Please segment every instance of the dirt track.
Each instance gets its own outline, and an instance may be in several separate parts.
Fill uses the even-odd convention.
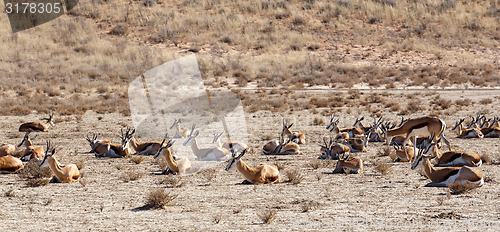
[[[119,128],[130,125],[130,118],[116,114],[100,115],[89,113],[78,119],[73,116],[66,116],[49,133],[41,134],[34,144],[42,145],[46,139],[52,139],[60,148],[57,156],[61,163],[85,161],[83,180],[87,184],[50,184],[40,187],[26,187],[26,183],[14,174],[0,174],[0,196],[2,203],[0,231],[28,231],[51,230],[55,231],[108,230],[128,231],[133,230],[167,231],[244,230],[288,231],[293,230],[391,230],[398,231],[411,229],[424,230],[436,230],[436,225],[442,226],[438,230],[467,230],[498,231],[500,227],[500,178],[500,139],[456,139],[450,129],[458,115],[442,116],[448,125],[447,135],[454,149],[471,151],[481,155],[488,154],[494,162],[477,168],[489,179],[482,188],[460,195],[447,195],[449,189],[423,187],[430,181],[411,169],[409,163],[393,163],[388,156],[378,157],[377,152],[384,146],[380,143],[370,143],[368,153],[357,153],[365,162],[365,172],[358,175],[331,174],[334,162],[316,170],[309,166],[319,154],[318,140],[327,133],[323,125],[313,126],[312,121],[317,116],[305,110],[286,117],[295,118],[294,129],[303,131],[308,136],[308,143],[302,147],[303,155],[269,157],[260,154],[260,150],[267,136],[276,136],[278,132],[269,125],[280,126],[281,116],[262,112],[246,114],[251,152],[243,158],[251,167],[263,162],[283,164],[282,179],[286,180],[285,171],[299,168],[305,179],[298,184],[283,183],[268,185],[241,185],[242,175],[235,171],[228,173],[224,171],[225,162],[215,165],[216,177],[208,183],[210,177],[204,172],[190,174],[180,178],[183,186],[166,190],[178,195],[165,210],[148,210],[143,208],[146,196],[152,189],[166,186],[158,183],[162,178],[158,164],[148,155],[141,164],[133,164],[127,159],[115,159],[95,158],[93,154],[85,154],[89,147],[83,136],[90,131],[100,132],[102,137],[111,138],[113,142],[118,142]],[[16,144],[22,139],[22,134],[16,130],[21,122],[39,120],[37,115],[28,117],[0,117],[0,141]],[[257,215],[263,210],[277,210],[276,219],[270,224],[263,224]],[[392,169],[388,175],[382,175],[373,170],[377,160],[390,162]],[[483,93],[465,91],[464,95],[480,99],[499,95],[494,90]],[[135,181],[124,182],[123,177],[129,170],[145,173],[143,177]],[[356,114],[340,113],[342,126],[351,126]],[[497,98],[489,107],[490,116],[497,115],[499,103]],[[458,92],[440,92],[441,96],[451,99],[458,98]],[[398,120],[398,115],[391,114],[386,119]],[[303,212],[309,201],[312,208],[307,212]],[[14,196],[6,196],[6,192],[12,188]],[[218,224],[214,222],[218,216],[221,220]],[[483,225],[491,227],[478,228]]]

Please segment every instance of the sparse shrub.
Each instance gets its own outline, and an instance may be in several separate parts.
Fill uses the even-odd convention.
[[[492,163],[492,159],[491,158],[488,154],[483,154],[485,155],[480,156],[481,159],[484,164],[490,164]]]
[[[262,210],[262,211],[257,213],[257,215],[262,222],[262,223],[266,224],[270,224],[276,218],[276,214],[277,214],[276,210]]]
[[[421,107],[419,102],[417,101],[410,101],[412,102],[408,103],[407,110],[408,111],[412,113],[415,113],[422,110],[422,107]]]
[[[85,166],[85,161],[84,159],[80,159],[76,162],[75,163],[75,164],[79,170],[83,169]]]
[[[280,171],[284,170],[285,166],[286,166],[284,162],[276,162],[274,165],[276,166],[279,171]]]
[[[467,193],[476,188],[476,185],[463,182],[456,182],[452,183],[448,183],[447,186],[450,190],[451,194],[456,195]]]
[[[375,170],[380,173],[380,174],[385,175],[389,173],[391,169],[392,168],[390,164],[380,161],[377,161],[379,162],[376,162]]]
[[[161,188],[151,190],[146,199],[146,207],[159,209],[164,207],[170,204],[170,202],[174,200],[177,196],[169,192],[168,192]]]
[[[485,99],[481,99],[479,102],[480,104],[487,105],[493,103],[493,100],[490,98],[483,98]]]
[[[455,105],[462,106],[468,106],[473,104],[472,100],[467,98],[465,99],[460,99],[455,101]]]
[[[318,169],[323,167],[323,163],[320,161],[322,160],[315,159],[311,160],[308,164],[308,166],[312,168],[313,169]]]
[[[323,119],[321,118],[316,117],[313,119],[313,123],[311,124],[316,125],[324,125],[325,123]]]
[[[143,177],[144,176],[144,172],[136,170],[137,169],[130,169],[132,170],[128,170],[123,174],[121,179],[125,182],[128,182],[137,180]]]
[[[19,177],[23,179],[28,180],[43,179],[52,177],[52,171],[48,168],[40,168],[38,164],[39,163],[34,160],[33,160],[25,164],[23,169],[19,172]],[[39,181],[40,183],[43,181]],[[48,184],[48,179],[47,182]]]
[[[395,153],[394,148],[393,148],[389,146],[384,146],[384,147],[380,149],[377,151],[377,155],[380,157],[385,156],[389,156],[393,153]]]
[[[308,201],[304,201],[301,205],[302,212],[307,212],[314,208],[319,206],[319,203],[316,202],[312,200]]]
[[[451,100],[447,100],[439,97],[435,99],[430,103],[440,106],[442,110],[444,110],[449,108],[452,104],[452,101]]]
[[[129,160],[131,163],[140,164],[143,160],[144,162],[145,157],[144,156],[136,155],[131,155],[133,156],[130,156]]]
[[[128,34],[129,30],[128,25],[123,23],[122,23],[120,24],[119,24],[113,28],[110,32],[110,34],[115,35],[124,35]]]
[[[36,178],[32,179],[28,179],[26,183],[28,187],[36,187],[43,186],[47,185],[50,181],[50,179],[46,178]]]
[[[169,187],[174,188],[178,188],[183,186],[185,184],[181,181],[180,177],[176,176],[169,175],[164,178],[160,180],[159,184],[164,184],[168,186]]]
[[[287,177],[286,183],[287,182],[294,184],[298,184],[302,182],[301,181],[305,178],[304,177],[301,171],[300,172],[300,168],[294,168],[296,169],[287,170],[285,174]]]
[[[213,181],[216,177],[216,170],[213,168],[208,169],[204,170],[199,173],[200,174],[204,177],[207,183],[209,183]]]

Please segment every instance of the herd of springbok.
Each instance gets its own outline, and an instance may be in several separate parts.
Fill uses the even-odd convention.
[[[333,173],[357,174],[363,172],[363,160],[354,153],[367,151],[369,142],[384,142],[396,150],[396,162],[411,162],[411,169],[423,167],[424,173],[432,181],[427,186],[445,186],[450,183],[459,182],[482,186],[484,182],[482,173],[474,168],[483,164],[481,159],[476,153],[465,151],[453,151],[449,142],[445,137],[446,123],[437,117],[423,117],[408,119],[402,118],[399,125],[374,118],[373,125],[363,126],[364,117],[358,118],[351,128],[339,128],[339,120],[332,115],[326,127],[328,135],[324,137],[320,149],[319,159],[327,159],[338,160]],[[121,144],[114,144],[109,140],[98,140],[97,134],[89,133],[85,137],[96,157],[118,158],[133,155],[153,155],[155,159],[163,155],[168,167],[161,174],[183,175],[191,169],[191,162],[188,157],[174,155],[172,148],[176,139],[183,139],[182,145],[190,147],[197,161],[227,161],[226,172],[235,168],[245,177],[244,183],[258,184],[263,183],[280,183],[280,174],[276,165],[261,164],[253,169],[241,159],[249,150],[248,144],[232,141],[221,143],[220,138],[223,133],[215,133],[212,145],[201,147],[197,140],[200,132],[193,123],[191,130],[180,127],[181,119],[175,119],[170,129],[175,129],[175,135],[170,139],[167,133],[162,141],[138,142],[135,137],[135,129],[127,128],[121,131]],[[45,150],[32,142],[37,136],[30,136],[35,132],[47,132],[54,124],[53,113],[48,118],[44,118],[45,122],[31,122],[22,124],[19,128],[19,132],[26,132],[18,147],[24,147],[20,159],[11,155],[16,151],[16,147],[10,144],[0,144],[0,172],[15,173],[24,167],[23,162],[36,161],[42,167],[48,166],[52,171],[57,182],[66,182],[78,181],[80,174],[75,164],[60,165],[54,155],[56,151],[48,140]],[[278,139],[267,142],[262,149],[263,155],[301,155],[300,146],[307,143],[304,133],[290,130],[293,125],[284,119]],[[452,130],[456,130],[458,138],[500,138],[500,118],[496,117],[489,119],[484,115],[479,114],[464,126],[465,119],[458,120]],[[443,142],[447,145],[448,151],[440,152]],[[435,164],[431,163],[430,159],[435,159]]]

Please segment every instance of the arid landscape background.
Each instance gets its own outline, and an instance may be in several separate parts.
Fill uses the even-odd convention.
[[[32,29],[12,34],[6,14],[0,15],[0,143],[19,144],[24,134],[16,131],[22,122],[38,121],[52,111],[56,112],[56,125],[47,133],[40,133],[34,144],[42,147],[49,138],[59,147],[57,158],[62,163],[76,163],[84,174],[79,184],[35,183],[21,173],[0,175],[1,230],[154,230],[192,231],[209,230],[381,230],[401,231],[398,223],[422,230],[435,230],[436,223],[443,230],[465,230],[498,231],[500,226],[499,197],[500,139],[458,139],[450,129],[456,120],[482,112],[489,117],[500,116],[500,3],[496,1],[394,1],[390,0],[356,1],[196,1],[159,1],[85,0],[65,16]],[[240,185],[244,178],[239,172],[224,172],[225,162],[199,172],[179,177],[159,176],[163,163],[150,156],[117,159],[95,158],[83,136],[91,131],[118,144],[121,127],[132,126],[127,91],[129,82],[154,66],[191,54],[196,54],[205,85],[210,89],[228,88],[241,97],[245,110],[251,151],[242,159],[253,167],[263,162],[278,165],[284,183],[268,185]],[[356,117],[363,115],[371,122],[371,115],[398,122],[401,114],[408,118],[431,114],[444,119],[448,126],[446,133],[454,149],[476,152],[486,160],[479,169],[485,176],[485,186],[463,194],[451,195],[449,189],[423,187],[429,181],[405,163],[393,163],[390,149],[381,143],[369,143],[368,152],[359,154],[366,164],[364,173],[357,175],[331,174],[336,161],[319,161],[319,143],[328,133],[325,127],[331,113],[340,118],[340,127],[351,127]],[[302,155],[280,156],[263,156],[260,150],[267,140],[277,138],[283,117],[292,120],[294,129],[306,133],[307,143],[301,147]],[[145,207],[150,194],[158,188],[165,189],[173,198],[163,210]],[[391,165],[387,170],[381,168],[381,163]],[[4,12],[4,4],[0,4],[0,12]]]

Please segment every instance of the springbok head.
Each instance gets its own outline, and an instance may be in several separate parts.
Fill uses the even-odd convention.
[[[223,134],[225,132],[222,132],[218,134],[217,133],[213,133],[214,137],[213,142],[211,143],[216,143],[220,138]]]
[[[338,154],[333,154],[333,148],[332,150],[333,144],[336,142],[331,137],[328,143],[325,136],[323,139],[324,145],[320,145],[321,148],[323,148],[323,152],[322,157],[329,158],[334,160],[338,160]]]
[[[45,155],[43,159],[39,164],[39,167],[44,167],[48,166],[49,162],[48,161],[52,158],[56,151],[56,149],[51,147],[51,143],[49,139],[47,142],[47,147],[45,151]],[[50,153],[49,155],[49,151],[51,151]]]
[[[423,141],[422,146],[422,148],[418,150],[418,154],[412,164],[411,167],[412,170],[422,167],[424,158],[425,159],[431,159],[435,157],[436,156],[430,156],[426,155],[429,154],[431,150],[432,147],[436,145],[436,144],[440,142],[438,141],[434,143],[432,141],[434,140],[435,136],[435,134],[432,134],[430,138],[429,136],[429,139]]]
[[[234,169],[237,165],[238,162],[243,156],[247,151],[247,149],[246,149],[242,151],[241,152],[238,156],[238,151],[233,151],[230,159],[229,160],[228,164],[226,165],[225,170],[228,171]]]
[[[52,126],[54,126],[54,114],[53,112],[48,115],[50,116],[42,119],[43,120],[44,120]]]
[[[134,128],[131,132],[131,128],[127,127],[126,130],[125,135],[122,127],[121,132],[121,137],[120,135],[122,146],[121,144],[121,148],[124,152],[125,151],[129,144],[130,140],[134,137],[135,133],[136,130]]]
[[[364,119],[364,116],[363,116],[359,118],[356,118],[355,123],[354,122],[353,127],[356,127],[361,128],[361,123]]]
[[[173,144],[175,141],[172,141],[171,139],[168,139],[168,134],[166,134],[160,145],[160,149],[156,153],[154,156],[155,159],[158,158],[159,156],[162,152],[164,149],[169,149],[170,147],[172,147]],[[167,141],[166,146],[165,143]],[[167,139],[169,140],[167,141]],[[164,145],[165,145],[165,146]]]
[[[451,129],[453,130],[457,129],[465,120],[466,119],[461,119],[457,120],[453,128]]]
[[[338,125],[339,121],[339,119],[335,119],[334,115],[332,113],[329,124],[326,126],[326,130],[327,129],[331,131],[333,131],[336,126]]]
[[[25,146],[26,144],[30,145],[32,144],[32,140],[36,139],[38,135],[33,136],[35,137],[30,137],[30,135],[32,131],[31,130],[27,132],[26,132],[24,137],[22,141],[16,146],[18,147]]]
[[[190,134],[189,134],[187,139],[183,142],[183,146],[187,146],[191,144],[196,138],[199,134],[200,133],[199,130],[195,130],[196,126],[197,125],[193,124],[191,130]]]

